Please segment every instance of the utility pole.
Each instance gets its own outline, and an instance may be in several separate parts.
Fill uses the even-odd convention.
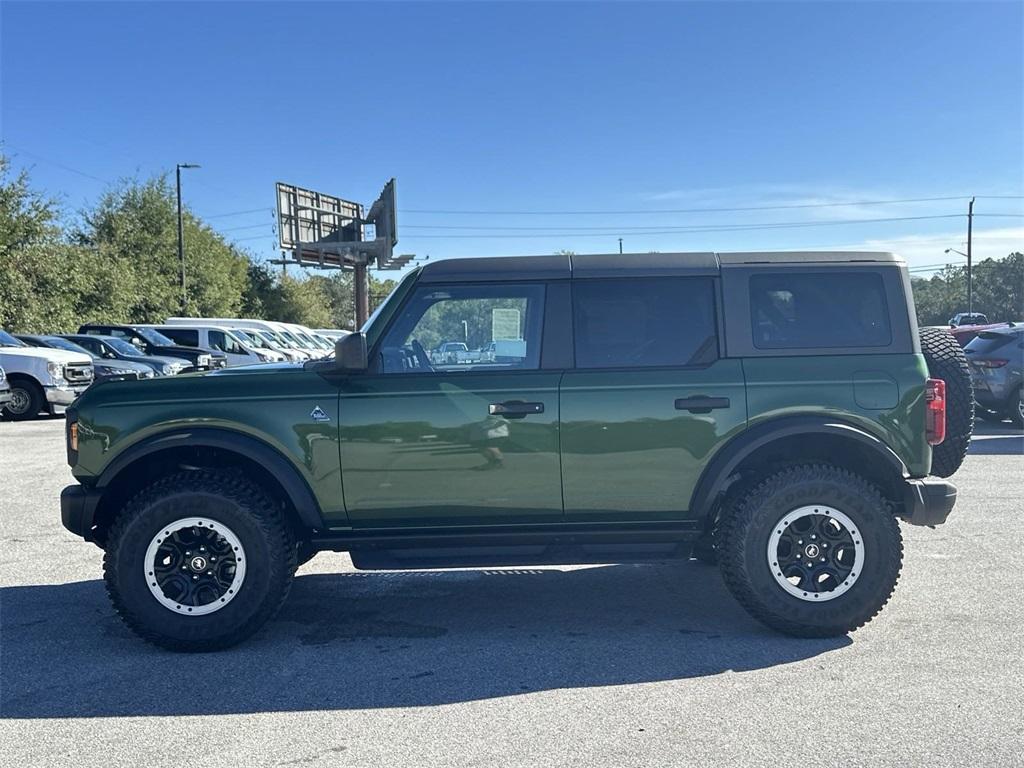
[[[619,246],[619,255],[623,254],[623,238],[619,236],[618,240]]]
[[[972,232],[974,197],[972,197],[969,203],[968,218],[968,229],[967,252],[966,256],[967,260],[967,280],[968,310],[969,314],[973,312],[973,293],[972,270]]]
[[[181,178],[181,170],[200,168],[198,164],[176,164],[177,217],[177,239],[180,275],[181,301],[181,309],[182,315],[188,315],[185,269],[185,260],[183,240],[183,224]]]
[[[369,316],[368,287],[368,273],[366,257],[361,255],[354,265],[354,290],[356,321],[356,330],[361,329]]]

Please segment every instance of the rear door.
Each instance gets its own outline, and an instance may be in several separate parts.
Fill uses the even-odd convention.
[[[542,368],[541,353],[547,286],[541,282],[482,284],[424,284],[416,287],[375,349],[369,374],[352,377],[342,384],[340,399],[340,445],[345,506],[353,525],[455,525],[560,521],[562,517],[558,422],[558,387],[561,371]],[[431,355],[427,350],[440,350],[446,342],[466,345],[460,356]],[[481,350],[493,341],[507,352],[500,362],[485,358]]]
[[[562,460],[564,502],[567,520],[624,521],[685,519],[693,491],[710,454],[745,425],[746,413],[743,371],[739,360],[721,359],[716,304],[716,280],[709,276],[690,277],[650,277],[573,280],[573,301],[575,369],[566,373],[561,384]]]

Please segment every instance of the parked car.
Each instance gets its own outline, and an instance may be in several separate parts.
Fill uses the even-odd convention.
[[[104,548],[104,579],[117,614],[143,639],[173,650],[208,651],[234,645],[256,632],[283,604],[297,566],[321,550],[347,551],[360,570],[609,562],[698,557],[718,560],[726,584],[741,605],[765,625],[799,637],[828,637],[852,632],[874,618],[894,592],[904,547],[897,518],[914,525],[942,525],[955,505],[956,487],[944,479],[959,467],[970,439],[970,378],[961,348],[945,329],[917,334],[907,265],[890,254],[832,253],[653,254],[464,259],[433,262],[409,271],[364,331],[345,336],[332,359],[307,364],[233,368],[194,378],[186,388],[162,379],[144,387],[114,382],[86,393],[68,416],[67,457],[76,481],[61,494],[61,520],[69,531]],[[418,339],[470,326],[473,336],[484,334],[512,302],[520,308],[524,338],[509,362],[434,367]]]
[[[13,396],[11,392],[10,386],[6,378],[6,374],[3,368],[0,366],[0,412],[3,411],[4,406],[12,400]]]
[[[962,347],[965,347],[983,331],[1000,328],[1005,328],[1012,324],[1006,323],[989,323],[991,324],[971,325],[965,325],[949,328],[950,332]]]
[[[332,344],[350,333],[350,331],[339,329],[314,329],[315,332],[321,336],[329,340]]]
[[[188,361],[192,369],[196,371],[212,370],[225,367],[227,363],[226,356],[222,353],[208,348],[179,345],[167,337],[152,329],[139,325],[90,323],[80,326],[77,334],[105,336],[111,336],[124,339],[145,354],[180,358]]]
[[[54,349],[29,346],[4,330],[0,330],[0,367],[4,367],[11,397],[2,409],[2,416],[12,420],[24,420],[36,418],[43,410],[52,415],[60,413],[93,383],[94,375],[91,357],[86,354]]]
[[[85,354],[92,358],[95,382],[102,382],[116,378],[132,379],[136,380],[154,378],[156,374],[153,368],[144,364],[127,361],[116,361],[106,360],[101,356],[64,337],[55,335],[38,335],[16,334],[16,338],[32,346],[58,349]]]
[[[437,364],[443,364],[450,365],[468,361],[469,353],[467,345],[462,342],[442,342],[433,352],[431,356],[431,361]]]
[[[182,358],[146,354],[122,338],[117,337],[80,334],[66,334],[61,337],[83,347],[92,354],[108,361],[130,362],[147,366],[158,376],[174,375],[192,370],[190,363]]]
[[[983,331],[964,349],[971,370],[975,399],[979,407],[978,414],[989,421],[1001,421],[1009,417],[1017,426],[1024,426],[1024,350],[1024,326],[1016,326]]]
[[[990,323],[987,317],[984,313],[970,312],[962,312],[954,315],[949,321],[949,327],[954,328],[966,325],[984,325]]]
[[[275,350],[283,353],[292,360],[307,360],[312,356],[307,350],[298,344],[297,340],[285,337],[273,322],[247,318],[204,318],[182,317],[170,317],[165,321],[165,325],[193,325],[197,323],[213,323],[233,329],[240,329],[256,331]]]
[[[260,349],[251,346],[229,329],[222,326],[197,324],[188,326],[184,325],[149,325],[145,326],[156,330],[179,344],[194,347],[204,347],[220,351],[226,356],[228,365],[243,365],[285,361],[287,357],[275,351]]]
[[[235,334],[247,342],[247,344],[255,349],[270,351],[274,352],[281,356],[284,360],[293,362],[308,359],[308,357],[292,350],[287,349],[279,345],[274,337],[269,335],[263,336],[256,328],[245,328],[233,327],[232,329]]]

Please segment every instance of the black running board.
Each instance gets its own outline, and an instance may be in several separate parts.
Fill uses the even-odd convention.
[[[350,551],[353,566],[361,570],[439,569],[444,568],[586,564],[605,563],[629,563],[689,559],[692,544],[685,542],[666,542],[627,545],[623,544],[538,544],[483,546],[436,547],[385,549],[357,549]]]

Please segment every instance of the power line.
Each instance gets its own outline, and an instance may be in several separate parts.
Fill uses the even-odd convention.
[[[246,210],[229,212],[203,216],[202,218],[207,219],[224,218],[249,214],[263,212],[269,212],[273,214],[274,210],[273,208],[265,207],[264,208],[250,209]]]
[[[784,222],[765,224],[718,226],[712,225],[702,225],[690,227],[671,227],[654,229],[632,230],[631,235],[656,235],[694,233],[705,233],[783,229],[808,228],[823,226],[838,226],[875,223],[963,218],[965,214],[945,214],[932,216],[844,220],[813,222]],[[436,235],[416,235],[421,239],[535,239],[545,237],[607,237],[614,236],[623,231],[621,228],[607,229],[600,232],[580,231],[568,231],[572,228],[565,228],[558,232],[547,232],[536,234],[462,234]]]
[[[414,213],[452,215],[464,214],[469,215],[631,215],[689,213],[758,211],[860,206],[869,205],[881,205],[924,202],[955,201],[968,199],[970,195],[955,196],[858,201],[827,203],[785,204],[758,206],[732,207],[709,207],[678,209],[585,210],[544,210],[462,210],[440,209],[401,209],[401,213]]]
[[[75,174],[106,184],[112,184],[110,180],[102,178],[96,176],[64,164],[23,149],[8,142],[4,142],[4,145],[13,149],[20,153],[28,156],[40,161],[54,166]]]
[[[577,226],[560,227],[457,225],[405,225],[404,229],[499,231],[514,231],[541,232],[545,231],[564,232],[569,230],[573,233],[578,232],[596,231],[612,234],[625,231],[643,233],[651,229],[678,231],[728,231],[734,229],[761,229],[871,223],[935,219],[948,218],[962,218],[966,214],[945,214],[941,215],[876,218],[870,219],[847,219],[804,222],[774,222],[745,224],[741,223],[721,223],[701,225],[684,225],[608,226],[595,227]]]
[[[215,230],[222,233],[235,231],[248,230],[266,227],[269,225],[266,222],[258,224],[239,226]]]

